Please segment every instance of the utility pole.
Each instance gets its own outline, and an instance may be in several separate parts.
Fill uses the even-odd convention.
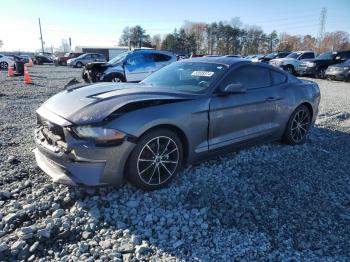
[[[39,23],[40,37],[42,49],[42,52],[44,52],[44,44],[42,36],[42,32],[40,18],[39,19]]]
[[[326,8],[322,8],[320,17],[319,26],[319,31],[318,48],[319,50],[317,51],[320,51],[321,45],[321,43],[323,39],[325,31],[326,18],[327,14],[327,10]]]

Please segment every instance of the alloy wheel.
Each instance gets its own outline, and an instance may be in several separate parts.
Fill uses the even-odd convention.
[[[144,145],[138,157],[137,162],[137,171],[140,178],[143,182],[149,185],[160,185],[164,183],[171,178],[174,174],[177,168],[179,161],[180,156],[178,147],[174,140],[166,136],[159,136],[152,139]]]
[[[7,69],[8,68],[8,64],[5,62],[1,62],[0,65],[0,69]]]
[[[118,77],[114,77],[113,79],[112,77],[112,82],[116,82],[117,83],[122,82],[120,78]]]
[[[292,121],[291,130],[291,136],[295,143],[298,143],[303,140],[306,135],[310,125],[310,117],[309,112],[303,109],[300,109],[295,115]]]

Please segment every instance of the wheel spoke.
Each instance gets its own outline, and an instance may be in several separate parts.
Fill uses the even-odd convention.
[[[175,148],[166,154],[167,155],[169,155],[178,150],[177,147]]]
[[[152,150],[148,144],[147,143],[146,147],[155,157],[156,155],[153,150]]]
[[[146,168],[140,172],[140,175],[144,173],[146,171],[153,165],[154,165],[154,162],[152,163]]]
[[[161,163],[168,163],[177,164],[178,162],[179,161],[174,161],[162,160]]]
[[[150,183],[154,175],[157,168],[157,166],[155,165],[151,176],[150,177],[149,182],[148,180],[148,185]]]
[[[139,161],[146,162],[154,162],[154,159],[139,159]]]
[[[160,138],[158,136],[157,141],[157,155],[159,155],[160,147],[160,140],[159,142]]]
[[[168,141],[162,153],[161,152],[161,156],[163,156],[169,145],[171,141],[169,138]]]

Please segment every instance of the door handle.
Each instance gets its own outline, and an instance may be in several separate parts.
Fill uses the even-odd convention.
[[[274,97],[268,97],[264,100],[268,102],[272,102],[280,99],[277,99],[279,98]]]

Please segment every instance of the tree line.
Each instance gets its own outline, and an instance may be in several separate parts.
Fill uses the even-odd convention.
[[[128,46],[131,48],[148,47],[159,49],[190,53],[215,54],[219,55],[228,54],[238,54],[245,55],[249,54],[268,53],[274,51],[284,51],[315,50],[321,52],[328,50],[339,50],[350,49],[349,34],[343,31],[339,31],[327,33],[320,39],[310,35],[291,35],[285,32],[278,34],[276,30],[266,34],[259,26],[251,25],[243,25],[239,18],[234,18],[230,21],[223,21],[208,23],[185,21],[182,27],[162,37],[158,34],[151,37],[140,25],[124,28],[121,36],[119,40],[119,45]]]

